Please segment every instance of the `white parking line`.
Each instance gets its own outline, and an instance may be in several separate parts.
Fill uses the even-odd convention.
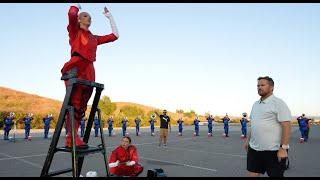
[[[170,149],[182,151],[187,151],[200,153],[215,154],[220,155],[231,156],[244,158],[247,156],[243,155],[231,154],[227,153],[223,153],[208,151],[195,150],[191,149],[182,148],[170,147],[167,146],[163,149]]]
[[[23,156],[16,157],[12,156],[6,154],[5,156],[7,156],[7,158],[0,158],[0,161],[5,160],[21,159],[25,158],[36,157],[47,156],[47,152],[46,154],[39,154],[35,155]],[[58,153],[54,153],[57,154],[66,154],[62,152],[56,152]],[[4,153],[0,153],[1,154],[3,154],[4,156]]]
[[[205,170],[210,171],[217,172],[217,171],[216,169],[212,169],[198,166],[191,165],[180,163],[169,161],[160,160],[151,158],[143,157],[141,156],[138,158],[143,159],[155,161],[168,163],[173,164],[184,166],[193,168]]]
[[[15,159],[16,159],[28,164],[38,168],[42,168],[42,165],[41,165],[34,163],[31,162],[23,159],[21,158],[17,158],[4,153],[0,153],[2,155],[8,157],[7,160],[8,158]]]
[[[16,157],[10,156],[6,154],[2,153],[0,153],[0,154],[4,154],[3,155],[8,157],[6,158],[0,158],[0,161],[5,160],[22,159],[25,158],[33,157],[37,157],[47,155],[45,154],[34,155],[24,156]]]
[[[39,164],[30,162],[30,161],[25,160],[22,158],[30,157],[43,156],[48,154],[30,155],[32,156],[30,156],[14,157],[4,153],[0,153],[2,155],[7,157],[9,158],[4,158],[0,159],[1,160],[8,160],[8,159],[10,160],[15,159],[21,161],[30,165],[38,168],[41,169],[43,168],[43,166]],[[63,174],[61,175],[65,177],[70,177],[70,176]]]
[[[36,157],[47,156],[47,152],[46,154],[41,154],[25,156],[16,157],[12,156],[2,153],[0,153],[0,154],[4,154],[3,155],[8,157],[6,158],[0,158],[0,161],[6,160],[21,159],[25,158]],[[141,146],[145,145],[158,144],[158,142],[151,142],[147,143],[133,144],[136,146]],[[177,140],[169,141],[167,141],[171,143],[173,142],[177,142],[179,141],[192,139],[194,138],[184,138]],[[113,149],[117,147],[118,147],[118,145],[116,146],[111,146],[105,148],[107,149]],[[56,152],[58,153],[54,153],[57,154],[65,154],[65,152]]]
[[[169,141],[171,140],[166,141],[169,142],[171,143],[174,142],[180,142],[181,141],[193,139],[194,138],[180,138],[182,139],[174,140]],[[145,145],[158,144],[159,143],[157,139],[155,142],[146,143],[134,144],[136,146]]]

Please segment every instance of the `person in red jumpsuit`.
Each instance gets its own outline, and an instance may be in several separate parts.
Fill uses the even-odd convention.
[[[108,165],[110,174],[114,176],[126,176],[135,177],[139,175],[143,170],[143,166],[142,166],[137,162],[139,161],[137,149],[134,145],[131,145],[131,138],[127,136],[126,136],[122,138],[121,145],[120,145],[114,150],[112,152],[109,159],[109,163]]]
[[[119,37],[116,25],[111,14],[105,6],[103,14],[109,19],[111,25],[112,33],[107,35],[102,36],[94,35],[90,32],[89,28],[91,24],[91,17],[88,12],[84,12],[78,13],[81,8],[79,4],[71,5],[68,13],[69,23],[67,28],[69,35],[69,43],[71,47],[71,59],[67,62],[66,62],[61,70],[62,75],[66,75],[72,69],[76,68],[77,72],[77,78],[91,81],[95,81],[95,72],[93,64],[96,60],[96,54],[97,46],[105,43],[112,42],[118,39]],[[75,122],[76,146],[79,148],[87,148],[88,146],[82,141],[77,132],[79,127],[80,121],[87,108],[87,103],[91,96],[93,88],[91,87],[76,84],[71,95],[71,103],[74,107],[75,113]],[[68,132],[66,136],[65,147],[72,147],[71,140],[71,135],[70,120],[68,112],[66,115],[66,128]],[[65,80],[65,85],[67,89],[68,80]]]

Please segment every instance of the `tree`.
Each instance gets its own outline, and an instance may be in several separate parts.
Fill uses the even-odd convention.
[[[121,121],[124,116],[127,116],[128,120],[128,124],[126,124],[130,127],[131,126],[135,126],[134,119],[139,115],[141,115],[142,123],[143,124],[145,124],[146,119],[144,110],[134,105],[127,105],[123,107],[120,110],[120,114],[119,114],[121,118]]]
[[[185,116],[189,118],[195,117],[196,115],[196,114],[194,110],[190,110],[190,112],[184,112],[184,116]]]
[[[103,96],[100,100],[98,106],[100,108],[101,112],[101,117],[103,122],[107,120],[110,115],[116,110],[116,104],[111,102],[111,99],[107,96]]]
[[[181,109],[177,109],[176,112],[177,113],[181,114],[185,112]]]

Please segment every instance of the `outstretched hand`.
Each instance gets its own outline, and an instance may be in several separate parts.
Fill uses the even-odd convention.
[[[81,6],[80,3],[75,3],[72,5],[78,7],[79,10],[81,10]]]
[[[109,10],[105,7],[104,6],[104,10],[103,14],[106,15],[107,15],[108,12],[109,14]]]

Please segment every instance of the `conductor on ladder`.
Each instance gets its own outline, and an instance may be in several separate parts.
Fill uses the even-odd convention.
[[[89,13],[85,12],[78,13],[81,8],[79,4],[70,6],[68,14],[68,25],[67,29],[69,34],[69,43],[71,47],[71,57],[69,61],[65,63],[61,71],[62,75],[67,75],[71,70],[76,69],[77,71],[76,78],[91,81],[95,81],[95,70],[93,64],[96,60],[96,54],[97,46],[103,44],[115,41],[119,38],[117,28],[112,16],[108,9],[105,6],[103,14],[109,19],[112,31],[112,33],[105,35],[101,36],[92,34],[89,29],[91,22],[91,17]],[[90,98],[94,88],[86,86],[77,84],[74,88],[71,95],[70,103],[74,108],[74,113],[75,125],[74,130],[77,131],[79,127],[82,116],[85,112],[87,108],[87,103]],[[67,111],[66,122],[66,126],[68,133],[66,137],[65,145],[68,149],[72,147],[71,140],[71,126],[69,114]],[[87,144],[82,141],[77,132],[75,132],[76,138],[76,146],[79,148],[88,148]],[[65,79],[65,85],[67,89],[68,79]]]

